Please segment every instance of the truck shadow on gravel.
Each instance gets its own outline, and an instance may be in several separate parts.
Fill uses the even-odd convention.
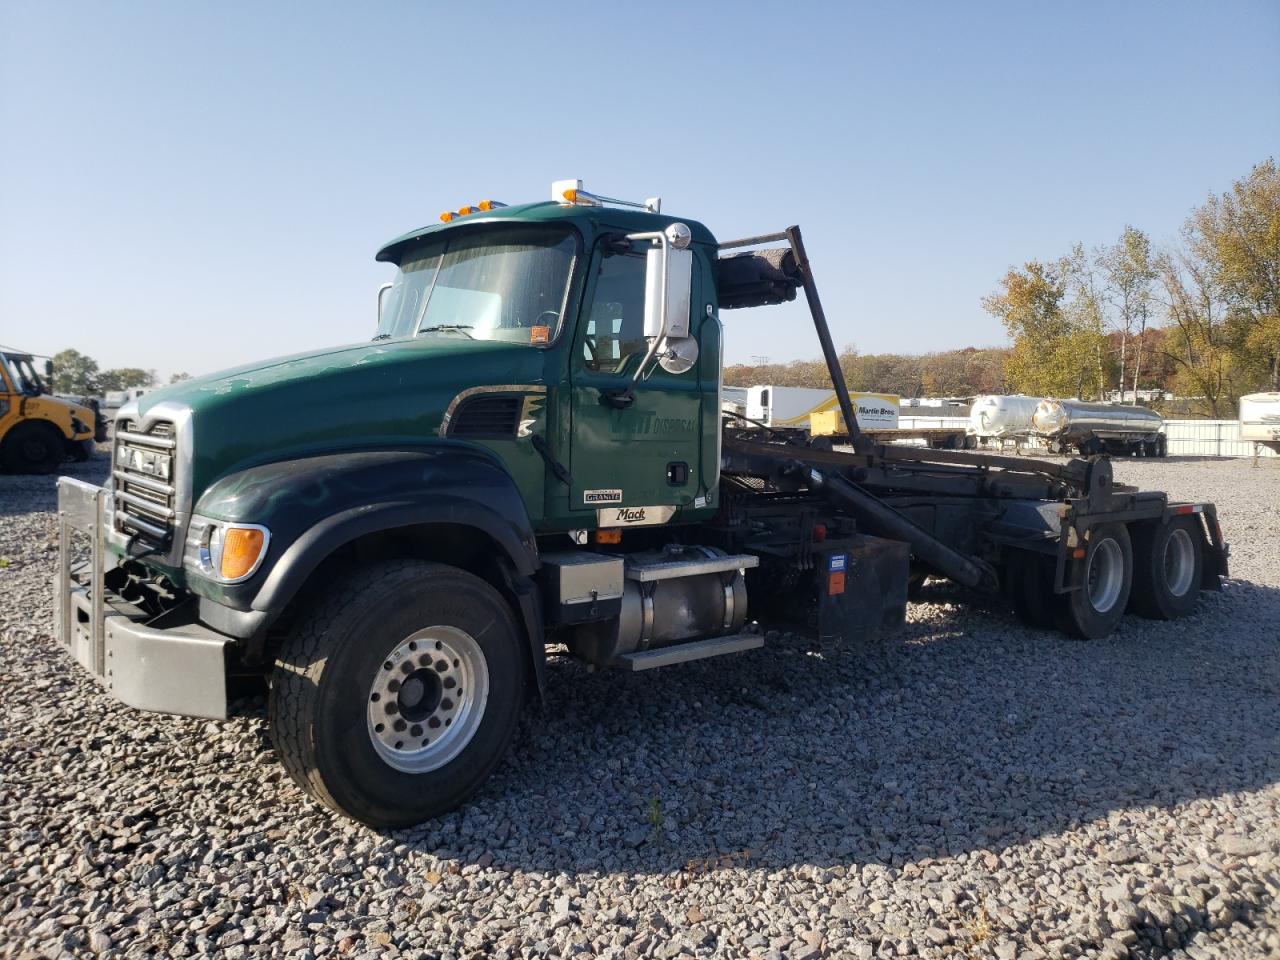
[[[875,645],[819,649],[795,636],[773,637],[762,651],[643,674],[591,673],[567,657],[552,662],[545,705],[529,710],[509,760],[468,808],[393,837],[444,857],[528,870],[667,872],[729,865],[771,868],[905,862],[1004,847],[1066,830],[1126,808],[1173,805],[1280,782],[1280,590],[1234,581],[1223,594],[1207,594],[1197,615],[1173,624],[1131,618],[1107,641],[1085,643],[1021,626],[1001,611],[939,603],[916,607],[905,632]]]

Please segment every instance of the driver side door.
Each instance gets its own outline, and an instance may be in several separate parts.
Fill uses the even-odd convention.
[[[584,513],[583,526],[634,526],[667,522],[678,508],[692,503],[697,495],[701,471],[701,394],[697,368],[673,375],[654,362],[647,376],[634,380],[649,344],[644,337],[645,257],[643,248],[623,253],[598,246],[593,255],[587,305],[576,333],[570,365],[571,397],[571,510]]]

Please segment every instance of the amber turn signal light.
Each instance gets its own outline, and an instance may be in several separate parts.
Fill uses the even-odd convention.
[[[265,534],[261,529],[232,527],[225,531],[219,574],[226,580],[235,580],[245,576],[254,569],[265,544]]]

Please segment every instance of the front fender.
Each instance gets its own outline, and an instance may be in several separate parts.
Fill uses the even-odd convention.
[[[473,447],[444,442],[416,450],[376,450],[327,454],[252,467],[220,478],[202,494],[193,512],[212,519],[262,524],[271,532],[268,554],[259,570],[244,584],[222,585],[189,576],[189,584],[195,592],[235,610],[261,612],[268,622],[285,606],[321,562],[346,543],[376,531],[427,523],[447,523],[476,528],[497,544],[517,575],[531,576],[538,567],[537,545],[525,507],[513,479],[495,458]]]

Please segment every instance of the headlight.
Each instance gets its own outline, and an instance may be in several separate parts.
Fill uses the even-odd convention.
[[[253,575],[259,567],[267,552],[270,534],[266,527],[255,524],[217,521],[197,516],[192,518],[188,532],[185,566],[199,575],[223,583],[237,583]]]

